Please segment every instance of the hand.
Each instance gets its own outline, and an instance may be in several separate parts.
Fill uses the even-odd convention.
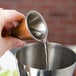
[[[25,42],[13,37],[2,37],[2,31],[5,27],[5,29],[9,29],[16,26],[15,24],[16,20],[17,22],[20,21],[25,18],[25,16],[19,12],[15,10],[8,10],[0,9],[0,56],[2,56],[6,51],[7,50],[13,48],[20,47],[24,45],[25,43]]]

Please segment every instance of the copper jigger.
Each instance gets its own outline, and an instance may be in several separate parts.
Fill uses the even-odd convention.
[[[8,30],[3,30],[2,35],[4,37],[8,37],[9,36],[18,38],[22,40],[29,39],[31,39],[30,33],[28,31],[26,27],[26,23],[25,19],[23,20],[20,22],[19,21],[19,25],[16,26],[18,27],[13,27],[12,29]]]
[[[11,35],[18,38],[22,40],[29,39],[31,39],[32,38],[26,26],[26,20],[24,20],[26,19],[22,20],[22,22],[16,27],[11,31]]]
[[[45,20],[44,19],[40,13],[36,11],[32,10],[28,12],[26,16],[26,19],[25,19],[18,23],[20,24],[14,28],[13,28],[7,32],[6,33],[4,32],[2,33],[3,37],[10,36],[16,37],[22,40],[30,39],[34,39],[38,41],[42,41],[45,37],[47,37],[48,32]]]

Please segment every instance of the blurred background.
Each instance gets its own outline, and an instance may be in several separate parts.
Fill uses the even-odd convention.
[[[4,8],[5,9],[14,9],[26,15],[28,11],[32,10],[36,10],[40,12],[42,14],[46,21],[48,28],[49,33],[48,37],[48,41],[53,42],[54,42],[66,45],[76,45],[76,0],[0,0],[0,7]]]

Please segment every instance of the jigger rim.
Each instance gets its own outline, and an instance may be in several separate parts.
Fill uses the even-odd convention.
[[[48,30],[46,22],[44,18],[41,14],[41,13],[36,10],[30,10],[26,15],[25,19],[26,17],[26,27],[28,31],[32,37],[33,38],[37,41],[42,42],[42,40],[38,39],[34,36],[29,28],[27,20],[28,16],[32,13],[34,13],[38,15],[42,20],[45,25],[43,26],[45,26],[47,30],[46,31],[46,38],[48,34]]]

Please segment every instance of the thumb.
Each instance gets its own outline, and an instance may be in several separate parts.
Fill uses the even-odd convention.
[[[12,37],[7,37],[3,40],[5,41],[5,45],[6,45],[8,49],[21,47],[25,45],[25,42],[16,38]]]
[[[9,37],[5,37],[7,38],[1,38],[0,41],[0,56],[1,56],[8,50],[14,48],[21,47],[25,45],[25,42],[15,38]]]

